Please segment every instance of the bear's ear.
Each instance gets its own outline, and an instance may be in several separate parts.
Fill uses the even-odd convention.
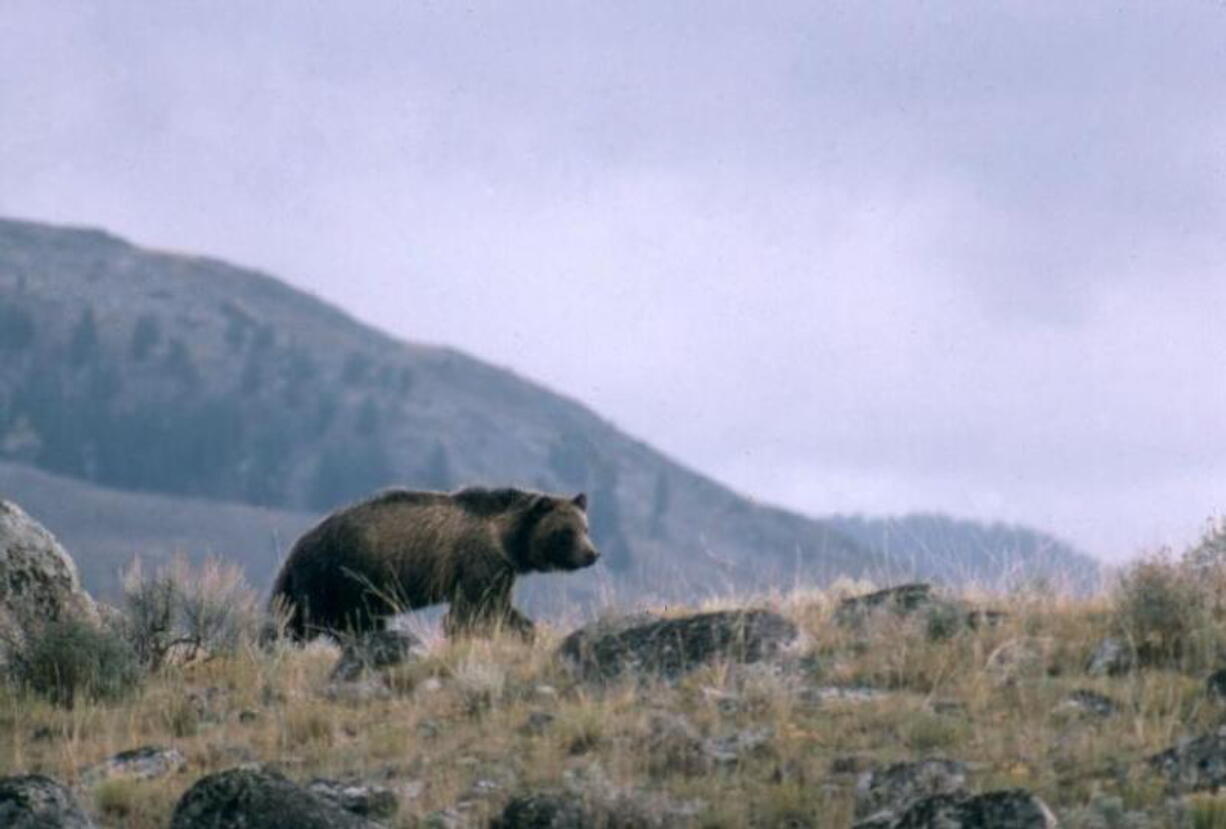
[[[532,515],[542,515],[552,509],[554,505],[554,499],[544,495],[535,495],[529,503],[527,512]]]
[[[585,493],[580,493],[572,499],[572,503],[582,511],[586,511],[588,503],[587,496]]]

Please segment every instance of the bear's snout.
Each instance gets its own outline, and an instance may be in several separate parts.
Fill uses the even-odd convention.
[[[600,553],[595,547],[589,546],[580,552],[579,559],[579,567],[585,567],[590,566],[596,562],[600,557]]]

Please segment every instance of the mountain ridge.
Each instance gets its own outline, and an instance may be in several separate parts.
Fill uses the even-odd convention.
[[[592,524],[614,582],[630,590],[654,590],[665,596],[722,586],[756,590],[788,576],[821,583],[840,575],[904,573],[881,551],[855,541],[833,523],[756,502],[662,454],[572,398],[455,349],[400,340],[273,276],[214,259],[140,248],[111,234],[0,218],[0,459],[118,490],[250,504],[314,515],[386,485],[446,490],[459,483],[492,482],[556,491],[587,490],[592,494]]]

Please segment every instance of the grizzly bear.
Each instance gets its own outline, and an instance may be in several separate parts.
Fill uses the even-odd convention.
[[[466,488],[453,493],[390,490],[330,514],[295,543],[281,569],[272,592],[273,609],[285,615],[287,633],[300,641],[320,633],[355,634],[380,629],[394,614],[449,601],[443,629],[450,635],[502,626],[531,639],[534,624],[511,605],[512,588],[517,574],[585,568],[600,556],[589,536],[585,494],[570,498],[514,489]]]

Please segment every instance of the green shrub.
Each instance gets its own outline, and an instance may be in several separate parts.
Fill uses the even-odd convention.
[[[1122,632],[1134,643],[1143,664],[1190,669],[1205,668],[1215,663],[1222,640],[1221,626],[1213,619],[1210,593],[1206,584],[1185,561],[1174,561],[1166,552],[1147,557],[1135,564],[1120,578],[1115,595],[1116,621]]]
[[[46,698],[56,705],[71,708],[79,698],[92,701],[117,699],[132,691],[139,682],[141,675],[136,657],[130,645],[116,634],[79,620],[55,621],[38,630],[29,632],[25,641],[14,650],[10,666],[12,677],[21,687]]]

